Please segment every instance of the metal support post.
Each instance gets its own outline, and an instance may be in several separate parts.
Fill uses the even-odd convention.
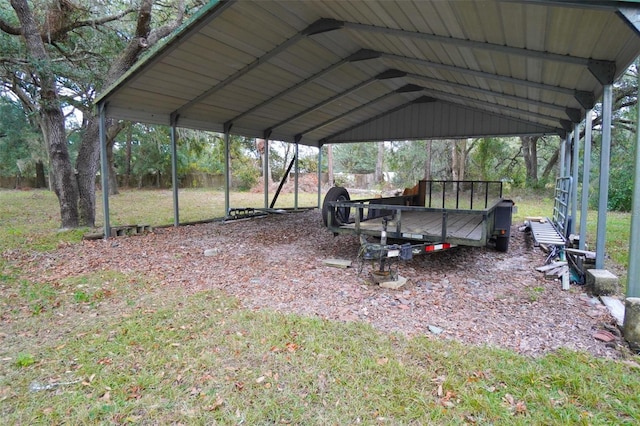
[[[634,170],[634,177],[630,232],[630,238],[627,269],[627,288],[626,297],[640,297],[640,107],[638,110],[638,117],[636,133]],[[637,79],[640,81],[640,74]]]
[[[172,119],[171,130],[170,128],[171,146],[171,161],[172,183],[173,199],[174,221],[174,226],[179,226],[179,212],[178,189],[177,161],[177,147],[176,124],[177,120]]]
[[[604,269],[604,263],[606,243],[606,226],[608,199],[608,192],[610,168],[611,125],[612,121],[612,84],[604,85],[603,98],[602,140],[599,189],[598,216],[596,246],[596,269]]]
[[[586,111],[585,118],[585,135],[584,142],[583,165],[583,175],[581,199],[580,232],[579,249],[584,251],[586,246],[587,226],[588,202],[589,196],[590,178],[592,131],[592,110],[590,109]]]
[[[565,176],[571,176],[571,160],[572,148],[572,144],[573,132],[569,138],[568,136],[566,140],[565,155]]]
[[[318,168],[317,166],[318,172],[318,177],[317,196],[317,207],[320,208],[321,206],[321,189],[322,167],[322,145],[317,149],[319,149],[318,156]]]
[[[568,133],[562,141],[561,139],[560,148],[560,157],[559,162],[560,168],[559,173],[559,177],[565,177],[565,168],[566,146],[566,142],[569,137]]]
[[[575,234],[577,217],[578,184],[579,172],[579,138],[580,134],[579,129],[579,123],[575,123],[574,128],[573,149],[571,159],[572,169],[572,173],[571,202],[571,219],[569,230],[569,234]]]
[[[264,156],[263,154],[264,161],[263,165],[264,189],[264,207],[266,210],[269,206],[269,183],[270,179],[269,172],[269,139],[265,137],[264,142]]]
[[[224,162],[225,184],[225,217],[229,215],[230,207],[230,194],[229,194],[231,182],[230,157],[230,149],[229,132],[231,128],[231,125],[225,125],[224,134],[224,155],[225,157]]]
[[[106,145],[106,110],[107,106],[103,103],[98,105],[99,113],[99,130],[100,146],[101,168],[101,179],[103,202],[104,230],[104,238],[109,238],[111,234],[109,206],[109,195],[108,172],[108,165]]]
[[[295,175],[294,180],[294,210],[297,210],[298,208],[299,174],[299,144],[297,141],[295,144],[295,160],[294,171]]]

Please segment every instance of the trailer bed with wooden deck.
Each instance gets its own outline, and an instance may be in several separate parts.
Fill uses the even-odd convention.
[[[327,228],[335,233],[347,233],[391,239],[409,243],[427,252],[432,245],[453,246],[457,245],[476,246],[486,246],[492,239],[499,251],[508,251],[512,213],[514,202],[502,198],[502,182],[490,181],[430,181],[422,180],[410,194],[392,197],[351,200],[345,188],[335,187],[328,192],[323,205],[323,219]],[[420,250],[414,250],[414,254],[419,254]]]

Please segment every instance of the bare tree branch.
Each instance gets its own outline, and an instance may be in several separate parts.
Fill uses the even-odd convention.
[[[4,57],[0,57],[0,64],[24,65],[26,65],[30,62],[25,58],[20,58]]]
[[[96,27],[111,22],[115,21],[120,19],[128,14],[135,12],[138,9],[131,7],[117,14],[103,17],[96,19],[88,20],[84,20],[72,22],[56,31],[56,35],[63,35],[69,32],[79,28],[86,27]],[[51,37],[52,40],[57,40],[57,37]]]
[[[103,25],[110,22],[116,21],[127,15],[136,11],[136,7],[130,7],[116,14],[103,17],[96,19],[71,21],[52,32],[50,29],[46,30],[41,30],[41,37],[44,43],[49,44],[54,44],[58,41],[62,40],[68,33],[76,29],[84,27],[95,27]],[[0,18],[0,30],[8,34],[18,36],[23,34],[22,28],[13,26]]]
[[[1,30],[6,33],[12,35],[21,35],[22,33],[21,28],[19,27],[14,27],[5,21],[1,19],[0,20],[0,30]]]
[[[181,24],[184,18],[185,5],[184,0],[179,0],[177,6],[177,14],[175,20],[170,23],[159,28],[151,32],[148,37],[149,44],[152,45],[161,39],[167,36]]]
[[[184,13],[185,5],[183,0],[178,0],[176,19],[164,26],[156,30],[151,31],[151,20],[153,0],[143,0],[138,10],[138,19],[136,27],[136,35],[125,48],[123,52],[111,66],[106,80],[107,84],[114,81],[133,65],[143,51],[156,43],[163,37],[167,35],[181,24],[184,18]]]

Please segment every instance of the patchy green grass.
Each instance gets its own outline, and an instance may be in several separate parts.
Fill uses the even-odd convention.
[[[154,424],[466,424],[635,424],[640,418],[640,367],[636,364],[595,359],[585,354],[561,351],[539,359],[526,358],[503,350],[465,346],[452,342],[380,334],[365,324],[347,324],[264,311],[254,312],[241,309],[236,301],[214,291],[188,295],[177,292],[171,297],[155,292],[150,283],[139,288],[135,305],[81,309],[70,300],[57,307],[69,320],[63,321],[57,313],[39,319],[39,328],[60,327],[51,337],[35,336],[8,340],[1,351],[0,414],[8,424],[115,424],[144,422]],[[37,330],[21,329],[28,334]]]
[[[426,337],[411,338],[381,334],[365,324],[332,322],[314,318],[243,309],[237,300],[215,291],[190,294],[179,288],[169,293],[161,286],[136,272],[95,271],[51,282],[31,282],[11,263],[13,249],[33,249],[34,261],[45,251],[78,240],[80,234],[58,233],[57,203],[52,193],[0,191],[0,308],[0,416],[5,424],[311,424],[587,424],[591,425],[636,424],[640,421],[640,367],[635,356],[623,361],[596,359],[586,354],[562,350],[537,359],[520,356],[510,351],[464,345]],[[112,200],[119,223],[163,224],[167,214],[155,206],[166,202],[171,213],[171,197],[160,191],[126,192]],[[220,215],[215,209],[207,210],[219,193],[193,190],[181,195],[181,210],[194,221]],[[517,222],[526,216],[549,215],[551,199],[525,197],[518,201]],[[256,207],[260,205],[262,194],[253,194]],[[532,288],[530,298],[536,300],[540,289]]]
[[[16,191],[0,190],[0,251],[12,248],[28,248],[40,251],[54,250],[58,245],[70,242],[79,241],[86,230],[59,230],[61,223],[57,198],[53,192],[40,190],[24,191]]]
[[[154,226],[174,224],[173,195],[172,190],[123,190],[120,194],[110,197],[109,201],[111,225],[148,224]],[[225,213],[224,208],[224,192],[211,190],[197,189],[181,189],[178,196],[179,216],[181,222],[191,222],[223,217]],[[235,208],[243,208],[247,207],[264,208],[264,195],[259,193],[239,192],[230,193],[230,207]],[[317,207],[317,194],[299,193],[298,207]],[[294,206],[294,196],[290,193],[281,193],[274,208],[290,208]],[[97,198],[96,223],[103,224],[102,198],[100,194]],[[269,195],[269,203],[273,198],[273,194]]]

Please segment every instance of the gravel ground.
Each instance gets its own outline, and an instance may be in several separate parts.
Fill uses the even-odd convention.
[[[614,321],[605,308],[578,286],[562,292],[559,280],[547,280],[533,268],[544,264],[544,253],[533,247],[528,237],[514,227],[508,253],[500,253],[491,248],[460,247],[400,262],[398,274],[408,279],[407,285],[395,290],[383,288],[371,282],[371,265],[365,263],[360,271],[358,257],[359,241],[355,236],[345,235],[334,236],[323,227],[319,210],[300,212],[250,220],[158,229],[147,235],[90,241],[64,247],[30,265],[33,275],[47,281],[103,269],[113,269],[128,273],[141,273],[154,278],[169,291],[178,287],[192,291],[219,289],[237,297],[247,309],[267,309],[340,321],[364,321],[384,332],[397,332],[408,336],[425,335],[435,339],[451,339],[472,345],[487,345],[511,349],[525,355],[538,356],[560,348],[585,351],[596,356],[614,358],[620,355],[620,339],[608,344],[594,338],[596,332],[606,329],[614,330]],[[353,261],[353,267],[345,269],[327,266],[322,262],[330,257]]]

